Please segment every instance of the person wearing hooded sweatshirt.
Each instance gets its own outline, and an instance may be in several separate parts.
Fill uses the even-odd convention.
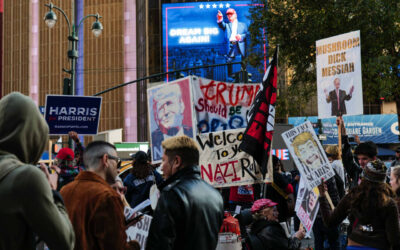
[[[74,231],[66,211],[61,197],[56,190],[56,178],[49,174],[46,168],[42,167],[43,172],[35,166],[40,158],[47,142],[48,134],[48,127],[38,108],[30,98],[14,91],[0,100],[0,199],[1,203],[0,210],[0,249],[9,249],[18,250],[35,249],[35,237],[44,241],[50,249],[73,249],[75,240]]]

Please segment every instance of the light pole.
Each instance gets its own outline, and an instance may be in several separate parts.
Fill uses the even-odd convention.
[[[64,72],[70,74],[70,78],[64,78],[64,83],[63,94],[75,95],[75,86],[76,64],[78,56],[78,52],[77,47],[78,39],[77,32],[81,26],[84,20],[90,17],[95,17],[96,21],[92,25],[92,30],[93,34],[97,37],[102,33],[103,27],[99,19],[102,17],[98,14],[90,14],[82,18],[77,27],[72,21],[72,26],[69,20],[64,11],[60,8],[54,5],[50,1],[50,4],[45,4],[45,6],[49,8],[49,12],[47,12],[44,18],[45,22],[49,28],[53,28],[57,21],[57,15],[52,11],[55,9],[61,12],[65,18],[67,22],[68,26],[68,31],[69,49],[67,54],[69,59],[70,59],[71,65],[69,70],[63,69]]]

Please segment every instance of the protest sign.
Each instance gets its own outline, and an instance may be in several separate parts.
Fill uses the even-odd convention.
[[[128,242],[133,240],[137,240],[141,247],[141,250],[144,250],[146,247],[146,243],[149,231],[152,218],[151,216],[145,214],[141,220],[140,220],[134,225],[130,227],[126,230],[127,238]]]
[[[242,84],[221,82],[198,77],[191,77],[192,81],[193,95],[197,121],[197,127],[200,133],[204,133],[232,129],[245,128],[247,125],[246,115],[251,106],[260,87],[260,84]]]
[[[49,135],[59,135],[68,134],[69,131],[74,131],[81,135],[93,135],[97,134],[100,114],[102,98],[100,97],[74,96],[60,95],[46,95],[45,119],[49,127]]]
[[[197,135],[196,140],[199,146],[200,152],[200,165],[201,175],[204,180],[215,187],[224,187],[246,185],[255,183],[259,183],[263,181],[259,166],[251,156],[239,149],[239,145],[243,137],[244,128],[242,129],[228,130]],[[266,181],[272,181],[271,177],[268,174]],[[272,174],[272,170],[268,172]]]
[[[325,118],[341,115],[354,115],[363,114],[362,76],[361,71],[361,54],[360,31],[359,30],[316,41],[317,84],[318,106],[318,118]]]
[[[151,132],[150,136],[152,163],[157,163],[161,162],[162,152],[161,142],[165,139],[169,137],[181,135],[186,135],[192,138],[195,134],[195,127],[193,110],[192,97],[190,85],[190,78],[184,78],[168,83],[162,84],[147,90],[148,104],[148,117],[150,132]]]
[[[306,230],[308,235],[310,234],[316,217],[318,212],[319,206],[319,200],[318,202],[319,195],[319,191],[317,186],[310,191],[305,184],[304,178],[301,178],[300,181],[298,194],[295,207],[296,214]]]
[[[309,190],[320,184],[322,178],[327,180],[334,176],[334,172],[320,143],[318,140],[311,123],[308,121],[282,134],[282,136],[297,167]]]

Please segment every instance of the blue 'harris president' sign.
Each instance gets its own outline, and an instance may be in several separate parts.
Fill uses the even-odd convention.
[[[56,135],[68,134],[69,131],[75,131],[79,134],[84,135],[90,135],[97,134],[102,98],[98,97],[72,96],[58,95],[47,95],[46,97],[45,118],[49,127],[49,134]]]

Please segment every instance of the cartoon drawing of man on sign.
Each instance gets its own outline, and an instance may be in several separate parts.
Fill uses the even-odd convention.
[[[319,150],[317,142],[314,139],[311,133],[305,132],[294,138],[292,145],[295,153],[303,165],[306,173],[310,173],[311,171],[316,169],[323,164],[323,160],[321,159]]]

